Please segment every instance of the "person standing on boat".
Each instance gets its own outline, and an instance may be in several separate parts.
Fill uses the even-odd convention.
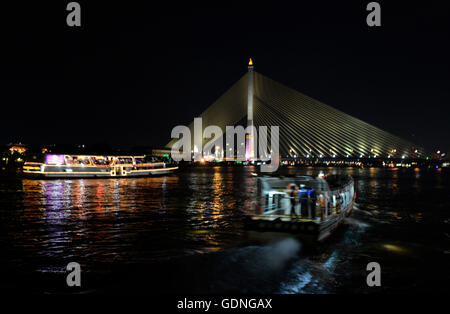
[[[301,217],[307,217],[308,215],[308,190],[309,189],[305,188],[305,185],[301,185],[299,190],[298,193],[299,200],[300,214]]]
[[[293,217],[293,216],[297,218],[298,218],[298,216],[296,212],[296,208],[298,197],[298,192],[297,194],[298,189],[296,185],[295,184],[291,184],[290,186],[290,190],[289,194],[291,203],[291,207],[290,216]]]
[[[310,212],[309,211],[309,216],[311,219],[315,219],[316,215],[316,202],[317,198],[316,197],[316,193],[314,189],[312,188],[308,190],[308,196]]]

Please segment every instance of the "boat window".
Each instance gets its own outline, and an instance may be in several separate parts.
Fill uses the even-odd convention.
[[[64,156],[60,155],[54,155],[48,154],[45,159],[45,163],[49,165],[61,165],[65,163],[65,161]]]
[[[284,195],[282,194],[278,194],[274,195],[274,204],[276,207],[277,208],[281,208],[281,200],[283,199]]]
[[[66,165],[76,166],[81,165],[89,165],[90,163],[89,157],[85,156],[65,156],[65,159]]]
[[[117,161],[117,164],[132,164],[132,158],[128,157],[119,157]]]
[[[107,158],[103,157],[91,157],[91,159],[94,165],[103,166],[107,166],[111,163],[110,162]]]
[[[146,163],[150,163],[159,162],[159,161],[157,157],[148,156],[144,158],[144,159]]]
[[[145,158],[135,158],[135,163],[138,164],[142,164],[146,163],[145,160]]]
[[[285,194],[283,193],[279,193],[275,192],[277,193],[269,193],[265,195],[264,204],[265,204],[264,208],[264,212],[282,208],[282,203],[285,196]]]

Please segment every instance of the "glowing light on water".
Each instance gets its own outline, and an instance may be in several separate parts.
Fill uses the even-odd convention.
[[[336,250],[335,250],[323,265],[323,266],[328,272],[332,272],[335,268],[336,264],[338,261],[337,255],[338,255]]]
[[[281,286],[280,293],[285,294],[296,294],[304,292],[304,288],[308,286],[311,282],[313,278],[310,272],[308,272],[304,273],[296,274],[295,277],[294,283],[282,283]]]
[[[408,252],[407,250],[399,246],[390,244],[384,244],[383,247],[384,248],[389,251],[397,253],[401,253],[403,254]]]

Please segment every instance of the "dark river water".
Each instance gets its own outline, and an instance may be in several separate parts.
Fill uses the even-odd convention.
[[[284,170],[316,176],[319,172],[350,173],[354,177],[357,193],[355,210],[333,237],[315,250],[307,250],[298,240],[288,239],[274,243],[253,243],[246,238],[243,223],[244,215],[252,213],[255,194],[255,178],[250,176],[251,168],[217,168],[189,168],[176,175],[163,177],[116,179],[63,180],[22,180],[14,178],[0,178],[0,271],[2,292],[63,293],[271,293],[422,293],[450,292],[450,173],[444,170],[382,169],[301,168]],[[66,284],[66,265],[71,262],[80,263],[82,272],[82,288],[69,288]],[[381,287],[368,287],[366,282],[368,262],[378,262],[381,267]]]

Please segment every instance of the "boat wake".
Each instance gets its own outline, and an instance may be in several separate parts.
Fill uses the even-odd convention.
[[[273,244],[268,245],[263,248],[262,252],[264,262],[267,267],[277,270],[282,269],[285,264],[290,260],[297,256],[300,251],[301,247],[300,242],[292,238],[289,238]]]
[[[285,294],[323,294],[332,293],[335,285],[334,277],[333,275],[336,264],[338,262],[337,253],[333,253],[324,263],[317,262],[308,258],[298,259],[289,270],[284,281],[280,285],[279,289],[276,293]]]
[[[283,279],[291,262],[297,258],[302,246],[296,239],[289,238],[278,242],[269,244],[262,246],[251,246],[228,250],[218,254],[215,259],[217,262],[213,268],[211,290],[217,293],[224,292],[257,293],[272,293]]]
[[[135,265],[122,271],[116,270],[115,274],[121,273],[122,277],[118,280],[122,287],[125,281],[130,283],[126,293],[139,294],[148,290],[148,282],[152,282],[152,287],[156,287],[158,293],[168,293],[175,294],[179,293],[202,294],[208,293],[219,294],[235,293],[252,294],[269,294],[278,291],[281,282],[285,281],[290,269],[295,262],[299,260],[299,253],[302,247],[301,243],[294,239],[288,238],[279,242],[262,245],[254,245],[229,249],[221,251],[174,258],[144,266]],[[105,291],[115,291],[119,286],[110,285]]]
[[[366,210],[361,209],[358,204],[355,203],[353,206],[353,211],[360,213],[362,213],[369,216],[374,216],[374,213]]]
[[[346,217],[344,220],[344,222],[345,224],[353,226],[364,229],[369,227],[369,224],[366,223],[354,218],[350,217]]]

